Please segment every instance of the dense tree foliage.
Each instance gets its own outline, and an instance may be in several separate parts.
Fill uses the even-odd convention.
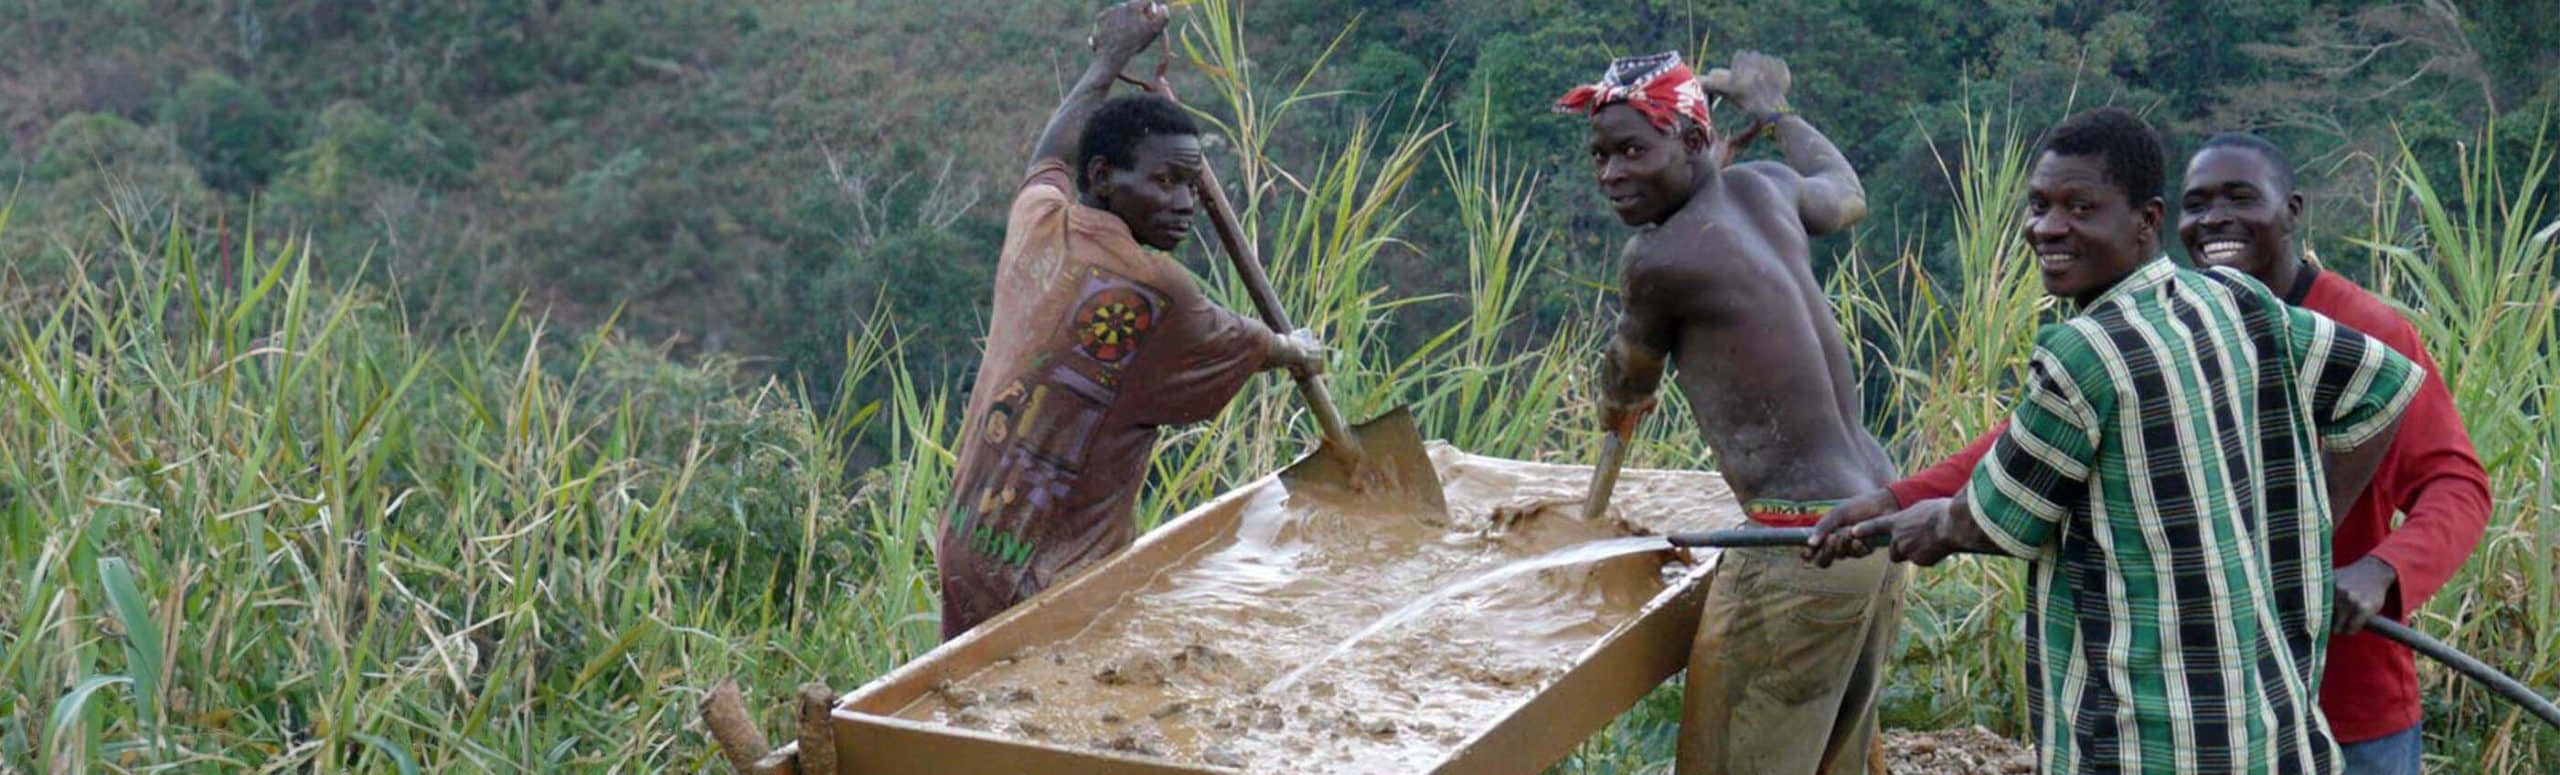
[[[308,233],[338,272],[400,283],[421,319],[448,325],[491,320],[522,304],[562,326],[617,325],[680,355],[732,354],[830,386],[847,336],[867,319],[895,325],[922,372],[957,387],[974,361],[1003,207],[1043,116],[1084,61],[1080,41],[1094,3],[632,0],[228,0],[32,0],[0,13],[0,173],[17,182],[19,209],[0,256],[18,265],[66,262],[63,234],[136,227],[166,204],[228,235],[251,223]],[[1282,79],[1315,70],[1309,90],[1337,92],[1293,113],[1270,154],[1316,160],[1363,125],[1413,130],[1418,103],[1465,141],[1486,135],[1544,178],[1533,222],[1547,242],[1550,276],[1526,311],[1546,321],[1588,304],[1591,283],[1605,283],[1619,229],[1597,204],[1579,154],[1580,124],[1545,105],[1614,56],[1676,47],[1709,66],[1741,48],[1769,50],[1794,64],[1796,106],[1837,141],[1866,175],[1875,214],[1855,235],[1825,241],[1819,261],[1930,245],[1952,202],[1945,176],[1969,114],[2034,131],[2071,109],[2109,102],[2143,110],[2187,148],[2211,130],[2255,128],[2298,150],[2315,203],[2314,239],[2339,246],[2367,219],[2376,165],[2403,141],[2440,158],[2487,120],[2539,126],[2560,96],[2560,36],[2525,3],[2101,0],[1497,1],[1266,0],[1244,6],[1257,66]],[[1404,296],[1457,289],[1459,228],[1426,164],[1405,243],[1385,259]],[[1462,313],[1452,303],[1416,309],[1412,337]]]

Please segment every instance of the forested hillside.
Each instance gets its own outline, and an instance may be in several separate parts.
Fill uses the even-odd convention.
[[[1005,205],[1041,123],[1079,69],[1094,2],[734,0],[14,0],[0,14],[0,367],[0,774],[20,769],[707,772],[723,767],[694,710],[713,683],[735,677],[769,731],[788,729],[796,685],[856,686],[940,643],[934,553]],[[2005,417],[2030,334],[2049,311],[2016,227],[2027,153],[2041,128],[2080,106],[2126,104],[2167,129],[2179,154],[2216,129],[2263,130],[2300,160],[2320,254],[2405,308],[2434,355],[2493,486],[2494,514],[2473,558],[2408,622],[2552,695],[2560,680],[2560,493],[2559,229],[2552,226],[2560,40],[2549,2],[1662,0],[1195,0],[1179,10],[1176,87],[1223,128],[1207,145],[1293,312],[1328,338],[1330,383],[1353,418],[1405,405],[1428,434],[1479,454],[1561,463],[1592,460],[1591,360],[1607,330],[1617,225],[1589,182],[1579,122],[1546,106],[1613,56],[1677,48],[1705,66],[1756,47],[1793,64],[1795,107],[1837,141],[1864,173],[1872,217],[1817,246],[1878,436],[1905,468],[1931,461]],[[1883,707],[1888,728],[2028,732],[2018,565],[1965,559],[1915,577]],[[1287,381],[1262,376],[1215,418],[1166,435],[1135,511],[1143,527],[1281,467],[1313,436]],[[2560,737],[2453,672],[2421,667],[2431,771],[2552,772]],[[1660,689],[1549,772],[1559,775],[1654,773],[1668,768],[1680,695]],[[1631,466],[1714,466],[1674,390],[1629,446]],[[1197,239],[1184,252],[1210,293],[1241,302],[1238,284]]]
[[[311,235],[328,273],[396,284],[419,322],[438,328],[489,322],[517,305],[576,331],[614,320],[628,334],[684,357],[718,354],[832,386],[846,336],[877,307],[907,341],[915,372],[952,384],[972,365],[1002,209],[1042,119],[1084,60],[1081,42],[1095,2],[708,0],[233,0],[29,0],[0,12],[0,176],[15,183],[19,207],[0,257],[21,270],[64,262],[68,246],[121,229],[152,230],[171,211],[215,241],[290,230]],[[2034,129],[2078,105],[2136,106],[2190,144],[2211,129],[2260,128],[2298,150],[2326,223],[2363,223],[2376,167],[2402,140],[2439,159],[2490,119],[2535,126],[2559,96],[2560,31],[2524,2],[2360,2],[1813,0],[1778,2],[1419,0],[1270,0],[1241,4],[1262,78],[1284,83],[1324,61],[1267,151],[1286,168],[1319,164],[1364,124],[1392,135],[1457,115],[1457,140],[1483,133],[1547,180],[1531,221],[1542,276],[1529,315],[1548,323],[1589,302],[1619,234],[1584,180],[1575,121],[1549,114],[1546,102],[1614,56],[1676,47],[1708,65],[1746,47],[1772,51],[1795,65],[1797,107],[1841,144],[1865,174],[1877,213],[1855,236],[1826,244],[1827,260],[1857,245],[1936,252],[1928,226],[1948,217],[1947,172],[1966,112]],[[1448,257],[1463,238],[1431,165],[1424,165],[1402,244],[1381,259],[1399,296],[1457,290],[1463,278]],[[1420,305],[1400,321],[1407,343],[1464,313],[1456,301]],[[2324,244],[2338,244],[2344,229],[2316,229]]]

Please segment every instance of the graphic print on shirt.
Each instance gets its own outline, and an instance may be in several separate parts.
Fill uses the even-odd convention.
[[[1075,338],[1077,352],[1089,360],[1081,371],[1101,385],[1116,390],[1121,371],[1156,324],[1159,312],[1164,306],[1163,298],[1152,289],[1099,269],[1088,268],[1081,279],[1079,298],[1067,322]]]
[[[1085,469],[1086,459],[1106,411],[1120,395],[1122,372],[1157,322],[1165,304],[1163,295],[1139,283],[1099,269],[1087,268],[1080,279],[1077,299],[1061,324],[1065,336],[1051,339],[1063,345],[1034,358],[1021,376],[1001,390],[990,404],[976,443],[987,445],[996,462],[993,475],[978,483],[975,492],[954,493],[955,501],[965,507],[958,535],[979,555],[1016,568],[1026,568],[1037,548],[1027,537],[1032,522],[1067,505],[1063,501]]]
[[[1138,340],[1153,326],[1154,304],[1130,287],[1108,287],[1090,295],[1079,304],[1073,319],[1081,352],[1098,361],[1115,365],[1122,364],[1134,353]]]

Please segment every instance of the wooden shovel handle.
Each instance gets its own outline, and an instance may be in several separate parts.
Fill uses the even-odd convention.
[[[1604,433],[1602,449],[1587,490],[1582,519],[1587,523],[1598,524],[1604,518],[1624,461],[1627,438],[1615,432]]]
[[[1244,240],[1241,226],[1212,169],[1204,165],[1195,181],[1195,187],[1222,246],[1246,284],[1262,320],[1277,335],[1285,336],[1296,329],[1287,316],[1254,248]],[[1293,371],[1300,394],[1317,421],[1328,445],[1357,460],[1360,450],[1321,375],[1298,374]],[[1147,90],[1180,104],[1163,75],[1163,66],[1160,62],[1155,82],[1146,86]]]

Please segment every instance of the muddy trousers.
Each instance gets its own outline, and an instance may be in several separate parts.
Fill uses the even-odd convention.
[[[1687,669],[1676,771],[1682,775],[1851,775],[1867,771],[1869,750],[1877,735],[1876,702],[1902,610],[1901,597],[1908,571],[1877,553],[1820,570],[1800,561],[1794,548],[1725,551],[1710,585]]]

